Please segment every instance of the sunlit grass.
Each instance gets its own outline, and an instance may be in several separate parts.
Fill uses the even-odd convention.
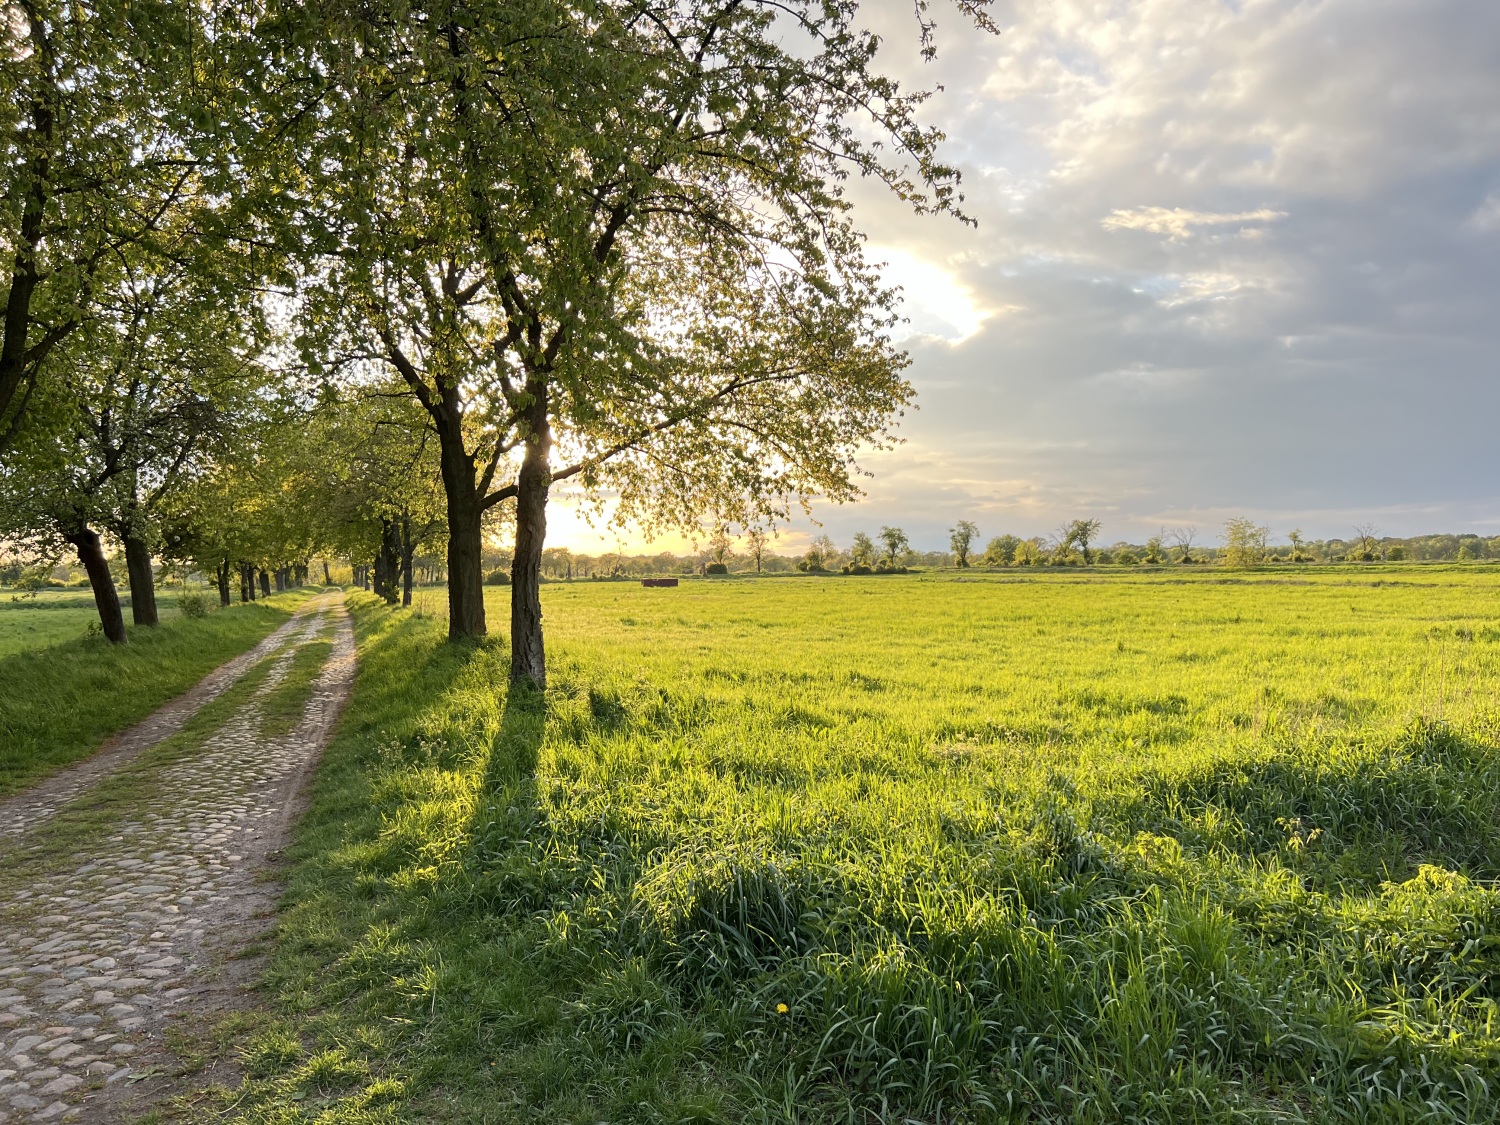
[[[1326,570],[1292,579],[1068,575],[693,582],[671,591],[611,583],[552,585],[544,592],[554,680],[546,700],[506,697],[504,645],[446,646],[439,604],[419,615],[360,605],[360,680],[306,822],[273,984],[289,1020],[250,1046],[255,1077],[236,1112],[266,1122],[313,1103],[345,1120],[524,1121],[990,1121],[1493,1120],[1499,1110],[1500,762],[1494,746],[1500,666],[1499,581],[1480,572]]]

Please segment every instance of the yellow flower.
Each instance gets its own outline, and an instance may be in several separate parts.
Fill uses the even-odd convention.
[[[778,1014],[787,1014],[789,1011],[789,1007],[785,1002],[776,1004],[776,1010]]]

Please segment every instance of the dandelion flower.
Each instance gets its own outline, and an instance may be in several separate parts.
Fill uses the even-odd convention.
[[[789,1011],[789,1006],[783,1002],[776,1005],[776,1010],[778,1014],[787,1014]]]

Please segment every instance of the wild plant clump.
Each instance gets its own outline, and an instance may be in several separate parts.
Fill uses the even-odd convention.
[[[181,593],[177,600],[178,607],[183,616],[192,619],[200,619],[206,617],[210,611],[210,600],[202,591],[188,590]]]

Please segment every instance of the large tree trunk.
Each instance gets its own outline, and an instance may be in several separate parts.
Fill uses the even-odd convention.
[[[398,601],[401,559],[400,554],[400,535],[396,521],[382,516],[380,548],[374,563],[375,575],[375,592],[393,606]]]
[[[90,581],[104,634],[112,644],[125,644],[127,639],[119,597],[97,533],[84,524],[74,531],[64,535],[65,540],[73,545]]]
[[[251,602],[255,601],[254,575],[253,568],[247,563],[239,563],[241,603]]]
[[[231,561],[226,556],[216,568],[216,577],[221,607],[227,608],[231,603],[230,579],[231,567]]]
[[[259,583],[262,597],[271,597],[270,575],[262,568],[259,573]]]
[[[154,575],[149,547],[146,541],[136,536],[123,536],[130,591],[133,623],[154,628],[159,622],[154,586]]]
[[[529,683],[539,689],[545,689],[546,671],[539,584],[546,529],[546,509],[551,479],[549,462],[551,438],[544,394],[538,394],[531,422],[532,429],[517,482],[515,551],[512,569],[511,608],[511,684]]]

